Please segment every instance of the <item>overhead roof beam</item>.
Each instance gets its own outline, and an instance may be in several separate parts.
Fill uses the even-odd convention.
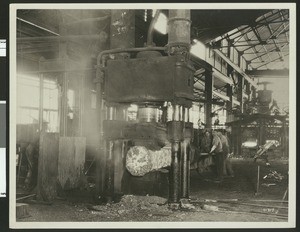
[[[256,88],[257,88],[257,84],[237,65],[230,60],[226,55],[219,50],[217,49],[212,50],[217,54],[233,68],[243,76],[250,84]]]
[[[233,85],[233,83],[232,79],[229,78],[229,77],[222,73],[220,71],[213,67],[213,74],[212,72],[213,76],[214,76],[223,82],[227,84]]]
[[[262,43],[262,40],[258,33],[258,31],[253,27],[251,27],[253,32],[254,32],[255,37],[256,36],[260,43]],[[261,55],[260,57],[258,54],[258,52],[255,47],[256,46],[252,47],[252,49],[255,53],[257,59],[258,58],[262,61]],[[249,38],[247,37],[249,36],[245,35],[246,38]],[[270,56],[269,57],[270,59]]]
[[[257,69],[263,66],[272,62],[274,62],[278,60],[281,60],[282,58],[283,57],[279,57],[275,59],[274,59],[264,63],[264,64],[261,65],[255,68]],[[283,55],[285,56],[289,54],[289,53],[285,54]]]
[[[264,69],[266,70],[245,70],[246,73],[251,76],[254,77],[258,78],[259,77],[280,77],[285,78],[289,77],[289,70],[287,69],[274,70],[268,69]]]
[[[278,50],[278,53],[281,58],[283,58],[283,55],[280,48],[279,47],[276,40],[274,38],[272,39],[274,43],[274,44]],[[271,36],[273,33],[274,33],[269,24],[267,24],[267,27],[270,33]]]
[[[18,17],[17,16],[17,20],[21,21],[35,27],[48,32],[49,33],[53,34],[54,35],[58,36],[59,34],[46,28],[45,28],[33,23]]]

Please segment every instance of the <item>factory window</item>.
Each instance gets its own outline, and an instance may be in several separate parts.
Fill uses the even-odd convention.
[[[35,124],[39,123],[39,115],[40,93],[40,81],[38,76],[18,75],[17,82],[17,124]],[[51,132],[58,132],[58,89],[55,81],[45,79],[43,83],[44,88],[43,91],[43,120],[47,125],[46,131]]]
[[[190,53],[204,60],[206,60],[206,48],[205,44],[204,44],[201,42],[195,39],[193,41],[193,45],[191,46]]]
[[[91,107],[92,109],[96,109],[97,101],[97,95],[95,90],[92,90],[91,93]]]
[[[166,15],[162,13],[160,13],[154,26],[154,29],[163,34],[167,34],[167,26],[168,20]],[[152,16],[153,18],[156,12],[156,9],[153,9],[152,12]]]
[[[145,8],[144,13],[144,22],[147,22],[147,10]]]
[[[195,129],[199,128],[198,124],[199,120],[204,123],[204,107],[202,106],[198,103],[193,103],[190,113],[190,120],[193,124],[193,126]]]

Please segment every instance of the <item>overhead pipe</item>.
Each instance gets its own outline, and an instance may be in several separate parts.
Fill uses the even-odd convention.
[[[18,37],[17,40],[18,43],[37,42],[54,41],[63,41],[75,39],[98,39],[102,42],[104,42],[107,40],[107,36],[105,32],[103,32],[103,33],[91,35],[77,35],[59,36],[48,36],[30,37]]]
[[[168,31],[168,46],[171,51],[172,47],[174,47],[176,51],[176,47],[184,48],[188,51],[190,47],[190,29],[191,25],[190,14],[190,10],[169,10]]]

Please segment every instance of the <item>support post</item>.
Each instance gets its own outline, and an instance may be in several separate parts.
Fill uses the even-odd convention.
[[[98,67],[97,71],[97,75],[95,79],[96,85],[96,94],[97,100],[96,98],[97,112],[97,116],[98,114],[97,121],[98,141],[98,143],[95,160],[96,162],[96,195],[98,199],[101,196],[103,188],[104,171],[103,171],[105,166],[104,165],[105,160],[103,156],[104,154],[103,150],[104,142],[103,144],[102,129],[103,112],[102,101],[102,82],[103,74]]]
[[[244,77],[240,75],[238,75],[238,85],[237,100],[238,102],[239,100],[240,104],[239,108],[241,113],[243,113],[243,110],[244,106],[243,108],[244,103],[243,98],[243,91],[244,81]]]
[[[169,199],[170,207],[174,209],[179,209],[179,201],[181,193],[180,191],[181,189],[181,158],[182,154],[181,151],[182,147],[181,146],[184,139],[184,121],[180,121],[181,116],[182,117],[180,109],[180,105],[175,104],[173,107],[173,111],[172,120],[167,123],[167,130],[168,138],[171,143],[171,164],[169,176]]]
[[[182,176],[181,181],[181,198],[187,199],[189,198],[190,178],[190,154],[191,150],[190,147],[190,143],[192,136],[193,124],[189,122],[185,122],[184,131],[184,140],[181,144],[181,172]]]
[[[227,96],[229,97],[229,101],[226,101],[226,121],[228,122],[232,121],[231,118],[232,120],[231,116],[234,114],[232,114],[233,102],[233,93],[232,86],[229,84],[227,84],[226,87]]]
[[[40,98],[39,105],[39,132],[41,136],[41,132],[42,134],[44,128],[43,127],[43,110],[44,88],[44,74],[42,74],[44,73],[40,74],[40,78],[39,93]]]
[[[207,128],[211,128],[212,126],[212,119],[211,115],[212,111],[212,103],[213,77],[212,72],[206,70],[205,73],[205,95],[206,101],[204,106],[205,114],[205,123]]]
[[[171,149],[172,154],[171,161],[170,178],[169,189],[169,202],[172,203],[178,203],[180,194],[179,192],[180,182],[180,171],[179,162],[180,146],[180,142],[176,141],[174,141],[173,140]]]

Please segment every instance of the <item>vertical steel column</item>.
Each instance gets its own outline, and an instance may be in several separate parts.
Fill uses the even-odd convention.
[[[180,185],[181,181],[180,158],[181,152],[180,143],[183,139],[183,122],[180,121],[181,116],[182,117],[180,109],[180,105],[176,104],[173,106],[173,110],[172,121],[167,122],[167,127],[169,139],[171,142],[171,163],[169,179],[169,203],[174,204],[174,207],[177,209],[180,196]]]
[[[289,146],[287,138],[288,138],[288,129],[286,120],[285,118],[282,122],[283,126],[282,124],[282,130],[283,132],[281,136],[282,136],[283,146],[283,153],[285,157],[286,155],[286,158],[289,158]]]
[[[241,114],[243,113],[243,92],[244,80],[243,76],[239,75],[238,76],[238,86],[237,99],[240,103],[239,109]],[[241,133],[241,123],[239,123],[238,126],[238,136],[236,137],[237,139],[237,153],[238,155],[242,155],[242,151],[241,146],[242,146]]]
[[[189,122],[189,108],[184,107],[184,125],[185,123],[184,130],[184,141],[181,142],[181,197],[184,198],[189,198],[190,178],[190,145],[192,124],[190,123]]]
[[[229,117],[233,115],[232,113],[233,103],[233,89],[231,85],[229,84],[227,84],[226,87],[227,96],[229,97],[229,101],[226,102],[226,122],[232,121],[233,119]],[[227,41],[229,46],[228,45],[227,52],[227,57],[231,58],[231,50],[232,42],[228,37]],[[232,74],[233,69],[228,63],[227,68],[227,75],[229,78]]]
[[[244,101],[243,100],[243,93],[244,81],[244,77],[240,75],[238,75],[238,86],[237,99],[240,103],[240,104],[239,108],[241,113],[243,113],[243,107],[244,109],[243,105]]]
[[[42,133],[44,128],[43,127],[43,107],[44,103],[43,105],[44,93],[44,74],[42,74],[44,73],[40,74],[39,93],[40,97],[39,102],[39,132],[41,137],[41,133]]]
[[[172,152],[171,163],[170,175],[169,192],[169,202],[172,203],[177,203],[179,202],[180,192],[179,194],[180,186],[180,171],[179,160],[180,146],[180,142],[178,141],[173,141],[171,147]]]
[[[110,202],[113,201],[114,193],[114,142],[111,138],[105,140],[105,149],[106,159],[104,185],[104,195],[106,202]],[[108,106],[110,107],[107,107],[107,120],[115,120],[116,112],[116,108],[112,106]]]
[[[188,184],[189,180],[187,164],[188,166],[188,157],[187,144],[184,140],[184,133],[185,121],[189,119],[186,113],[187,109],[183,109],[183,106],[178,105],[175,103],[173,110],[173,116],[172,121],[168,123],[168,132],[172,145],[172,155],[170,175],[170,179],[169,202],[174,204],[169,206],[177,208],[180,196],[188,197]],[[190,45],[190,27],[191,23],[190,18],[190,10],[169,10],[168,31],[168,51],[170,55],[180,56],[187,61]]]
[[[232,115],[233,101],[233,93],[232,86],[229,84],[227,84],[226,87],[227,96],[229,97],[229,101],[226,101],[226,120],[227,122],[232,121],[229,117]]]
[[[96,164],[96,194],[98,198],[102,193],[104,182],[104,171],[103,171],[105,166],[104,164],[105,158],[104,160],[103,154],[105,154],[103,149],[104,145],[102,135],[102,121],[104,117],[103,112],[102,86],[103,73],[98,67],[95,80],[96,84],[97,110],[98,117],[97,118],[98,138],[98,143],[96,156],[95,160]]]
[[[62,90],[61,96],[62,94],[61,101],[61,110],[60,115],[61,113],[60,122],[60,135],[63,136],[67,136],[67,106],[68,102],[67,96],[68,84],[67,73],[65,72],[63,72],[63,78],[61,91]]]
[[[124,156],[123,152],[124,142],[123,140],[117,139],[118,140],[114,140],[113,144],[114,148],[113,150],[114,178],[114,194],[116,193],[120,194],[122,191],[122,178],[125,170],[124,161]],[[125,105],[117,105],[116,108],[116,112],[115,119],[119,121],[126,121],[127,117],[127,106]]]
[[[205,91],[206,101],[204,105],[205,113],[205,121],[207,129],[212,127],[212,119],[211,115],[212,111],[212,97],[213,83],[213,79],[212,72],[206,70],[205,73]]]

